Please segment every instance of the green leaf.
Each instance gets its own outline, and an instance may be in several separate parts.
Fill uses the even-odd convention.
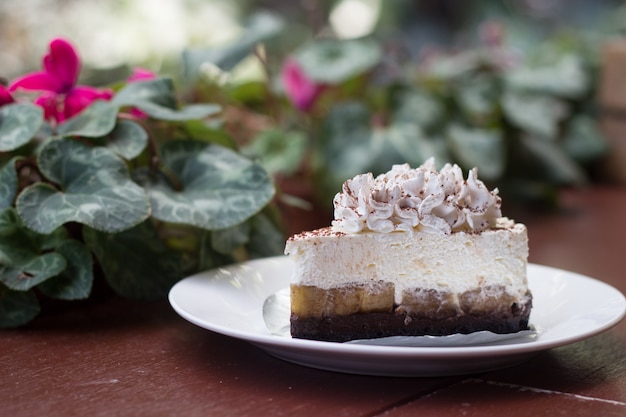
[[[202,230],[202,238],[198,249],[198,253],[194,260],[198,261],[197,262],[195,270],[198,271],[202,271],[215,268],[235,262],[234,257],[229,254],[223,254],[216,251],[212,245],[213,241],[211,237],[213,232],[211,231]]]
[[[241,153],[251,158],[259,159],[267,171],[271,174],[275,174],[280,173],[289,175],[294,172],[299,168],[307,150],[308,139],[303,132],[297,132],[293,131],[289,132],[277,129],[272,129],[260,133],[246,146],[241,148]]]
[[[222,254],[229,254],[245,244],[249,241],[250,226],[249,222],[243,222],[236,225],[223,229],[213,231],[211,235],[211,245],[214,250]]]
[[[146,148],[148,141],[148,133],[139,124],[128,120],[119,120],[107,139],[106,146],[115,153],[128,160],[135,158]]]
[[[160,78],[158,79],[134,82],[128,84],[117,93],[112,101],[114,105],[121,107],[129,106],[138,108],[150,116],[157,119],[171,121],[181,121],[205,118],[216,114],[221,111],[221,107],[216,104],[193,104],[183,108],[178,108],[177,100],[175,95],[173,81],[167,78]]]
[[[382,60],[382,51],[378,43],[370,39],[341,40],[327,39],[313,41],[294,53],[294,57],[300,64],[307,75],[316,82],[330,84],[339,84],[355,76],[362,74],[371,69]]]
[[[66,268],[65,258],[56,252],[47,252],[52,249],[50,237],[40,235],[25,228],[16,215],[13,208],[7,208],[0,213],[0,281],[10,289],[20,291],[25,291],[58,274]]]
[[[521,137],[521,143],[526,150],[530,152],[543,169],[547,178],[552,182],[558,184],[581,185],[585,184],[587,180],[585,172],[571,159],[566,154],[555,142],[541,139],[529,136]]]
[[[3,236],[7,236],[15,233],[16,229],[22,226],[22,224],[19,220],[19,218],[15,212],[15,208],[10,207],[0,210],[0,238]],[[3,258],[0,257],[0,264]]]
[[[175,177],[180,189],[176,188],[162,178],[154,178],[144,184],[150,196],[153,217],[166,222],[189,224],[209,230],[226,228],[238,224],[258,212],[270,201],[274,194],[274,186],[267,172],[257,163],[252,162],[231,150],[217,145],[188,140],[167,141],[162,147],[161,154],[163,164]]]
[[[388,171],[393,164],[408,163],[414,165],[419,165],[433,155],[438,161],[446,161],[448,158],[444,143],[427,138],[417,124],[406,122],[397,122],[385,127],[371,129],[369,111],[360,103],[353,102],[335,106],[330,111],[325,124],[323,150],[320,163],[320,169],[328,181],[328,186],[338,191],[341,184],[346,179],[363,172],[371,172],[377,174]]]
[[[496,113],[499,92],[497,90],[496,81],[491,77],[484,76],[480,77],[472,77],[461,84],[456,92],[457,99],[460,107],[465,114],[472,120],[476,122],[483,122],[484,119]]]
[[[169,109],[175,109],[177,106],[177,100],[173,80],[169,78],[158,78],[156,79],[145,80],[129,83],[127,84],[117,92],[112,101],[113,104],[119,106],[135,106],[138,104],[146,103]]]
[[[125,162],[104,147],[92,147],[68,138],[48,141],[40,150],[38,156],[40,170],[46,177],[60,186],[61,191],[47,184],[39,183],[28,187],[18,196],[16,206],[19,214],[26,226],[40,233],[45,234],[66,223],[74,221],[88,225],[99,230],[114,233],[127,229],[148,218],[150,211],[149,201],[144,190],[130,180]]]
[[[535,92],[545,94],[550,94],[566,98],[574,99],[582,96],[588,91],[591,81],[581,59],[573,55],[567,55],[560,57],[556,64],[537,67],[522,67],[507,74],[505,79],[508,86],[517,90]]]
[[[170,109],[148,102],[144,102],[142,103],[137,103],[136,107],[143,111],[150,116],[156,119],[171,121],[182,121],[205,118],[216,114],[221,111],[221,107],[216,104],[192,104],[180,109]]]
[[[240,104],[245,106],[251,104],[265,102],[272,99],[271,96],[275,92],[273,91],[276,80],[271,80],[270,83],[271,86],[268,90],[268,81],[264,77],[252,78],[239,77],[235,71],[232,81],[228,83],[224,83],[224,87],[222,91],[230,99],[230,103],[236,106]],[[244,69],[246,64],[241,64]],[[205,77],[209,78],[210,74]]]
[[[185,133],[187,138],[191,139],[200,140],[206,142],[214,143],[234,150],[238,147],[236,142],[232,136],[225,130],[218,126],[217,127],[210,124],[205,121],[197,120],[185,121],[181,126],[181,128]]]
[[[328,187],[335,192],[339,190],[338,186],[346,179],[363,172],[367,172],[367,167],[371,164],[372,156],[370,151],[372,136],[370,128],[370,112],[362,103],[354,102],[349,102],[334,106],[330,110],[324,122],[324,132],[319,165],[321,174],[327,178]]]
[[[0,285],[0,328],[14,328],[26,324],[37,316],[40,311],[39,303],[35,294],[31,291],[14,291]]]
[[[184,51],[183,57],[183,61],[185,69],[185,76],[191,79],[195,78],[199,70],[203,63],[212,63],[223,70],[228,71],[232,69],[251,53],[253,48],[258,44],[272,38],[283,31],[285,24],[282,18],[275,14],[264,12],[259,12],[252,15],[245,24],[245,28],[242,34],[233,42],[221,47],[215,47],[206,49],[188,50]]]
[[[473,129],[457,125],[453,125],[448,128],[447,136],[449,145],[452,152],[459,164],[465,168],[478,167],[480,176],[486,180],[497,180],[503,175],[506,165],[506,156],[504,139],[502,133],[497,130]]]
[[[433,78],[445,82],[450,82],[462,79],[476,71],[482,63],[483,57],[480,51],[474,50],[464,52],[447,56],[437,57],[429,62],[424,74],[428,78]]]
[[[394,123],[383,129],[376,129],[373,137],[372,158],[373,162],[371,170],[378,173],[386,172],[391,168],[393,164],[408,163],[414,167],[420,165],[426,160],[431,157],[435,157],[438,162],[443,163],[449,159],[443,142],[432,140],[424,135],[420,127],[411,123]]]
[[[85,299],[90,295],[93,281],[93,264],[91,254],[83,244],[75,240],[67,240],[56,247],[56,251],[64,257],[67,263],[65,270],[59,275],[45,281],[38,286],[42,293],[50,297],[65,300],[74,300]]]
[[[182,260],[180,254],[168,250],[160,239],[154,226],[150,221],[146,221],[128,230],[115,234],[104,233],[87,227],[83,229],[83,236],[86,244],[96,257],[110,286],[119,294],[125,297],[139,299],[152,300],[165,298],[172,285],[182,278]]]
[[[40,234],[32,231],[24,226],[24,229],[31,233],[35,236],[36,241],[42,251],[47,251],[55,249],[59,247],[63,243],[69,239],[67,229],[63,227],[59,227],[48,234]]]
[[[18,184],[17,175],[15,168],[15,163],[22,158],[16,157],[10,160],[4,165],[0,167],[0,210],[2,210],[13,205],[14,200],[17,192],[17,188]]]
[[[93,102],[90,106],[73,117],[58,125],[58,133],[63,136],[76,136],[94,138],[101,137],[111,132],[115,126],[118,111],[117,107],[107,101],[98,100]]]
[[[63,256],[57,253],[47,253],[29,257],[29,253],[19,253],[23,251],[18,248],[14,250],[7,250],[6,246],[0,243],[0,249],[4,252],[4,256],[9,256],[12,262],[8,265],[0,265],[0,281],[12,290],[25,291],[62,272],[66,266],[66,262]]]
[[[563,140],[562,145],[568,155],[578,162],[585,163],[591,162],[605,155],[609,150],[609,146],[605,137],[594,118],[586,115],[579,115],[569,120]]]
[[[285,243],[285,236],[266,214],[260,212],[249,221],[251,228],[248,242],[246,246],[250,258],[258,258],[274,256],[283,254]]]
[[[6,152],[14,150],[30,142],[37,132],[43,123],[43,112],[41,107],[28,103],[13,103],[0,107],[0,152]]]
[[[529,93],[506,92],[503,97],[502,102],[503,109],[506,117],[514,125],[528,133],[546,138],[555,138],[558,131],[558,123],[566,114],[564,103],[559,100],[549,96]]]
[[[507,201],[507,205],[522,202],[526,205],[531,205],[535,208],[543,207],[553,209],[559,207],[559,187],[550,183],[544,179],[518,178],[507,178],[497,184],[499,184],[500,195]]]
[[[432,96],[424,93],[413,90],[402,90],[393,95],[393,104],[392,123],[415,123],[425,130],[435,126],[445,117],[443,104]]]
[[[10,235],[17,232],[16,230],[21,229],[25,235],[28,242],[28,247],[39,247],[43,252],[54,248],[67,239],[67,230],[61,227],[48,234],[40,234],[26,228],[17,214],[15,209],[11,207],[0,211],[0,237]]]

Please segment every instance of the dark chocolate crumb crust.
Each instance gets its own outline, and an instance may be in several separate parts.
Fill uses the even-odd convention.
[[[336,342],[342,342],[358,339],[369,339],[393,336],[421,336],[426,335],[441,336],[459,333],[467,334],[479,331],[489,331],[500,334],[513,333],[528,329],[529,319],[533,299],[529,297],[525,303],[521,304],[515,303],[506,311],[476,314],[464,314],[439,318],[417,316],[397,308],[390,312],[376,312],[310,317],[301,317],[295,314],[291,313],[291,337],[298,338]]]

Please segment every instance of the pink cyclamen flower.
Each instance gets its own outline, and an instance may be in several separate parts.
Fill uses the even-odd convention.
[[[14,100],[12,96],[8,90],[2,85],[0,85],[0,106],[2,106],[6,104],[9,104],[14,102]]]
[[[298,63],[293,59],[287,59],[283,66],[281,76],[282,80],[287,96],[294,106],[300,110],[307,111],[311,109],[317,98],[324,89],[324,85],[319,84],[308,78]]]
[[[52,119],[61,122],[79,113],[97,99],[110,100],[114,94],[111,89],[99,89],[89,86],[76,85],[81,67],[81,61],[74,47],[66,40],[58,38],[52,41],[49,46],[49,53],[44,56],[42,62],[43,70],[27,74],[15,80],[9,87],[9,91],[15,91],[21,89],[42,92],[34,102],[43,108],[46,119]]]
[[[127,78],[127,82],[131,83],[145,81],[155,79],[157,78],[157,75],[153,72],[149,70],[139,67],[134,69],[132,74]],[[144,119],[149,117],[146,113],[137,108],[130,109],[130,114],[138,118]]]
[[[128,82],[132,82],[150,80],[157,78],[157,75],[153,72],[149,70],[139,67],[135,68],[134,68],[133,72],[127,79]]]

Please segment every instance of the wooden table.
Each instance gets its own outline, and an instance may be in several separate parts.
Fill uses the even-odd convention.
[[[111,298],[78,308],[49,312],[26,328],[0,332],[0,416],[194,416],[274,416],[317,415],[340,416],[556,416],[626,416],[626,320],[605,333],[581,342],[547,351],[520,365],[503,370],[473,375],[435,378],[402,378],[359,376],[312,369],[288,363],[270,356],[252,345],[196,327],[177,316],[166,302],[139,302]],[[564,191],[562,212],[518,217],[528,225],[531,242],[531,262],[572,270],[605,281],[626,293],[626,190],[619,187]]]

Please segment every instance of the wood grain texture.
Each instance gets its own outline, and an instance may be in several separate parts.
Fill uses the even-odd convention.
[[[51,308],[27,328],[0,332],[0,415],[20,416],[210,416],[265,416],[322,415],[345,416],[529,416],[626,416],[626,321],[601,335],[540,354],[531,360],[512,368],[483,374],[444,378],[391,378],[350,375],[317,370],[288,363],[270,356],[252,345],[198,328],[178,317],[166,302],[140,302],[108,297],[74,308]],[[564,191],[561,210],[554,213],[520,213],[516,219],[528,224],[532,262],[571,270],[605,281],[626,293],[626,252],[624,216],[626,212],[626,190],[622,188],[592,188]]]

